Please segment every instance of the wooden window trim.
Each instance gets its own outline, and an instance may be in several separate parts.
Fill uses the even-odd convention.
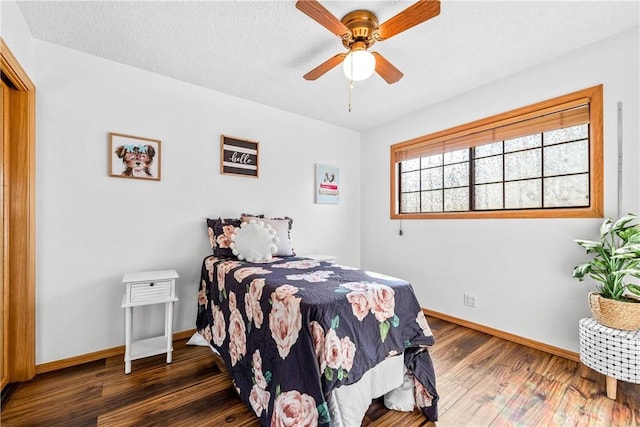
[[[390,219],[460,219],[483,218],[574,218],[603,217],[604,208],[603,185],[603,85],[597,85],[592,87],[554,98],[441,131],[392,145],[390,149]],[[571,208],[552,208],[480,211],[420,213],[398,213],[398,182],[397,159],[402,158],[402,152],[408,151],[410,147],[427,147],[431,145],[441,145],[445,141],[456,139],[495,128],[511,125],[539,116],[582,105],[589,103],[590,139],[589,161],[590,165],[590,203],[589,207]]]

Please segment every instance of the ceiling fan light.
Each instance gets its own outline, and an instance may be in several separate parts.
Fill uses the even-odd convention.
[[[369,78],[374,72],[376,63],[375,58],[371,53],[366,50],[353,50],[348,53],[343,62],[343,70],[346,77],[352,81],[360,81]]]

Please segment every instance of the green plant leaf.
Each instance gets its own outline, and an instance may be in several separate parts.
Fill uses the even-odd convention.
[[[614,251],[616,253],[634,253],[637,255],[635,256],[640,255],[640,244],[638,243],[634,243],[628,242],[628,243],[623,246],[622,246]]]
[[[603,247],[603,243],[601,242],[589,240],[584,240],[576,239],[575,242],[582,247],[588,250],[597,248],[601,248]]]
[[[339,367],[338,371],[337,372],[337,377],[339,381],[342,381],[344,378],[344,372],[342,367]]]
[[[619,219],[611,226],[610,231],[613,232],[617,233],[621,231],[625,230],[630,227],[632,228],[634,226],[629,226],[628,224],[636,219],[636,215],[631,213],[628,213]],[[610,218],[609,221],[611,221]]]
[[[611,218],[606,218],[603,222],[600,228],[600,237],[602,238],[606,236],[609,232],[611,229],[612,222]]]
[[[628,241],[629,243],[633,243],[635,244],[640,243],[640,226],[637,225],[633,228],[634,232],[629,234],[631,235],[628,237]]]
[[[581,282],[584,278],[585,274],[588,274],[590,270],[590,264],[581,264],[583,265],[576,266],[573,271],[573,278],[578,278]]]
[[[640,296],[640,286],[633,284],[628,284],[627,287],[628,290],[633,293]]]
[[[638,233],[637,229],[634,227],[629,227],[631,228],[626,228],[618,231],[616,234],[624,241],[629,241],[635,237]]]
[[[590,271],[597,272],[608,273],[612,268],[612,262],[610,259],[602,260],[598,258],[596,258],[591,262],[590,267]]]
[[[617,276],[624,277],[625,275],[629,275],[638,276],[640,273],[640,269],[635,268],[631,268],[629,269],[625,269],[617,271],[611,273]]]
[[[637,258],[637,254],[633,252],[627,252],[619,250],[617,250],[615,254],[611,257],[616,260],[625,259],[633,259]]]

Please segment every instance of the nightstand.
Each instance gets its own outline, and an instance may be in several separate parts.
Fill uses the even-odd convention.
[[[173,303],[179,300],[175,295],[175,281],[179,276],[175,270],[154,271],[130,273],[124,274],[122,281],[126,286],[126,291],[122,301],[122,306],[125,310],[125,374],[129,374],[131,370],[131,361],[138,359],[163,353],[167,353],[166,362],[171,364],[172,358],[172,349]],[[164,335],[140,340],[132,341],[133,315],[133,308],[152,304],[165,304],[165,330]]]
[[[300,257],[313,259],[317,261],[323,261],[331,263],[335,263],[336,259],[336,257],[332,255],[324,254],[307,254],[303,255],[300,255]]]

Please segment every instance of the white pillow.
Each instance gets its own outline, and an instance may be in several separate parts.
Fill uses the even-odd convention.
[[[250,262],[267,261],[272,260],[272,255],[277,252],[277,239],[275,230],[269,225],[253,219],[248,222],[243,222],[240,227],[236,227],[234,233],[230,236],[233,242],[230,246],[234,255],[240,260],[246,260]]]
[[[248,217],[243,217],[243,221],[249,221],[253,220],[257,221],[261,221],[270,226],[275,230],[276,236],[278,237],[277,248],[277,252],[273,255],[280,256],[294,256],[295,254],[293,250],[290,238],[291,218],[277,219],[258,218]]]
[[[414,386],[414,378],[405,372],[402,385],[392,390],[384,395],[384,404],[387,408],[392,410],[409,412],[414,410],[415,405]]]

